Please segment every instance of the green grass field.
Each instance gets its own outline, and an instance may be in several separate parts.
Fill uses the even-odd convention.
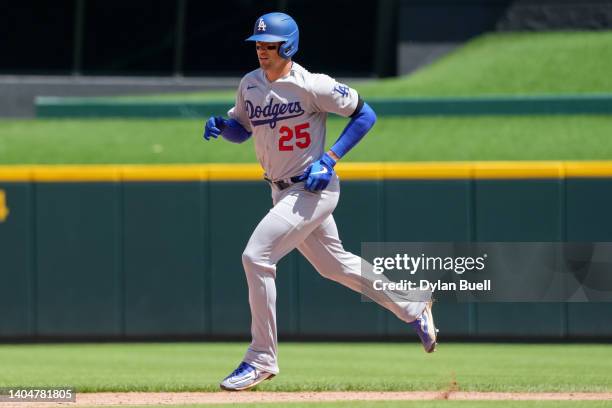
[[[350,83],[365,97],[458,96],[493,95],[510,94],[515,95],[573,93],[597,93],[612,92],[612,77],[609,73],[612,65],[612,31],[592,32],[495,33],[478,37],[445,57],[409,76],[361,83]],[[234,91],[216,91],[137,97],[121,97],[125,100],[180,100],[189,101],[233,98]],[[308,68],[308,61],[301,61],[298,54],[296,61]],[[254,53],[252,69],[257,67]]]
[[[612,31],[602,32],[502,33],[481,36],[422,70],[408,77],[386,80],[361,86],[359,91],[365,96],[465,96],[503,94],[540,94],[612,92],[612,78],[609,74],[612,63]]]
[[[490,344],[442,344],[434,355],[426,355],[416,341],[404,343],[281,343],[279,351],[281,374],[260,386],[259,390],[278,391],[374,390],[446,390],[452,387],[462,391],[612,391],[612,347],[608,345]],[[244,343],[169,343],[165,344],[110,344],[0,345],[0,387],[24,385],[48,386],[68,385],[76,387],[79,392],[116,391],[217,391],[219,381],[239,364],[246,348]]]
[[[612,116],[526,116],[520,117],[472,117],[384,118],[379,120],[371,132],[346,156],[345,161],[434,161],[481,160],[612,160]],[[0,125],[0,164],[22,164],[175,163],[256,162],[252,141],[239,146],[221,139],[206,142],[202,139],[203,121],[193,120],[1,120]],[[333,143],[347,122],[343,119],[331,119],[328,124],[328,144]]]

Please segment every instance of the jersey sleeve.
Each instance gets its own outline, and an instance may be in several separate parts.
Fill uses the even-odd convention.
[[[235,100],[235,104],[227,113],[229,118],[237,120],[248,132],[252,132],[251,124],[247,114],[246,109],[245,102],[243,94],[244,88],[244,81],[241,81],[237,91]]]
[[[358,105],[359,96],[356,90],[344,84],[338,82],[334,79],[324,74],[313,74],[310,88],[312,99],[312,104],[313,110],[321,112],[328,112],[337,114],[342,116],[347,117],[353,114]]]

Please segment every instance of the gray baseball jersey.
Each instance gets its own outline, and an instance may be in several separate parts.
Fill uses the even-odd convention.
[[[332,213],[338,203],[340,188],[338,177],[334,174],[327,188],[316,194],[305,190],[303,183],[296,183],[283,190],[271,185],[274,206],[260,222],[251,236],[242,256],[242,260],[248,284],[252,323],[251,327],[252,341],[243,360],[261,370],[275,374],[279,372],[277,357],[276,296],[275,280],[277,263],[295,247],[305,256],[320,274],[367,296],[388,309],[405,322],[414,321],[425,308],[425,302],[392,302],[385,292],[371,290],[375,274],[362,274],[362,258],[343,249]],[[350,117],[358,105],[359,99],[356,91],[326,75],[312,74],[294,62],[289,74],[273,82],[268,81],[261,69],[250,72],[241,80],[234,107],[227,113],[254,134],[256,154],[269,179],[278,181],[302,174],[309,164],[321,157],[325,148],[326,121],[327,111]]]
[[[253,133],[257,158],[265,171],[267,177],[275,181],[284,180],[302,174],[308,165],[322,156],[325,148],[326,124],[327,113],[331,112],[346,117],[350,116],[356,109],[359,97],[356,91],[326,75],[311,73],[293,61],[290,72],[284,77],[272,82],[267,79],[263,70],[259,68],[245,75],[241,81],[237,92],[235,106],[228,111],[228,116],[236,120],[246,129]]]

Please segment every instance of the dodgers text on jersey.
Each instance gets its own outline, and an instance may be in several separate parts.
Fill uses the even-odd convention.
[[[271,129],[275,128],[278,121],[298,117],[304,114],[305,112],[298,101],[286,103],[274,103],[273,99],[270,99],[269,103],[262,108],[261,106],[256,106],[249,100],[245,100],[245,109],[252,126],[258,126],[266,124],[269,124]]]

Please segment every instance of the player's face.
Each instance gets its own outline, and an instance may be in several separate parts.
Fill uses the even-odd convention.
[[[256,42],[256,50],[260,66],[263,70],[276,69],[282,66],[283,62],[283,58],[279,54],[279,48],[281,44],[280,42],[273,43],[269,42]]]

